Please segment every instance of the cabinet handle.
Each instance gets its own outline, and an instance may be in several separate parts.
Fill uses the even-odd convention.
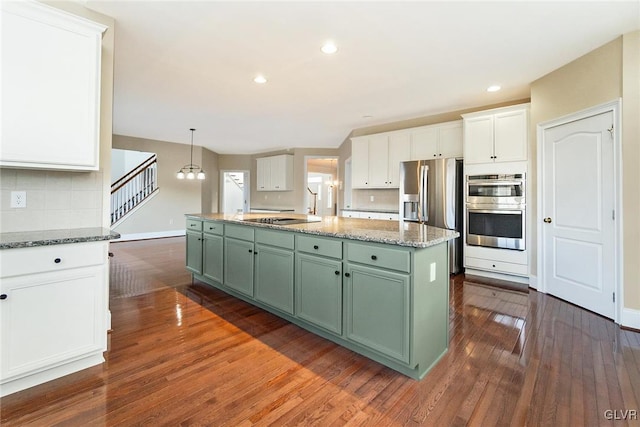
[[[492,264],[492,267],[494,268],[497,266],[494,264]]]
[[[346,277],[350,277],[350,272],[349,274],[348,272],[343,275]]]
[[[257,255],[259,253],[256,251],[255,250],[254,255]]]
[[[5,294],[1,294],[0,296],[0,300],[4,300],[8,298],[9,297]]]
[[[440,152],[439,156],[441,157],[442,155]]]
[[[319,248],[319,246],[318,245],[314,245],[313,248],[313,249],[318,250]]]
[[[335,275],[340,275],[340,271],[336,270],[335,273]]]
[[[59,258],[55,258],[54,261],[54,263],[59,264],[61,261],[61,259]]]
[[[248,252],[251,253],[254,251],[251,249],[249,249]]]
[[[377,256],[375,255],[371,255],[371,259],[375,261],[376,259],[377,261]]]
[[[434,153],[433,157],[437,157],[438,156]]]

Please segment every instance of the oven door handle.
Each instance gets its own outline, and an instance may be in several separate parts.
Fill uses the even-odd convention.
[[[524,185],[524,181],[468,181],[468,186],[478,186],[476,185],[485,186],[494,186],[515,185]]]
[[[524,213],[525,209],[524,208],[504,209],[482,209],[468,208],[467,211],[471,213],[478,213],[501,214],[511,214],[515,215]]]

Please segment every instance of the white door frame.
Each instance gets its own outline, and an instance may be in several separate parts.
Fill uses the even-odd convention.
[[[219,194],[220,196],[218,206],[218,212],[222,212],[224,209],[224,179],[225,173],[234,172],[241,172],[245,174],[246,178],[245,186],[246,204],[247,213],[250,212],[250,193],[251,195],[250,186],[250,171],[242,169],[225,169],[219,171],[220,175],[219,184]]]
[[[537,266],[538,286],[537,290],[543,293],[547,293],[547,286],[545,282],[544,247],[540,222],[544,215],[544,199],[542,193],[543,185],[543,161],[545,153],[544,135],[547,129],[607,112],[612,112],[614,124],[614,148],[614,197],[615,215],[614,272],[615,278],[614,289],[616,297],[614,322],[620,323],[624,300],[623,271],[623,248],[622,233],[623,227],[622,194],[622,172],[621,139],[622,128],[621,123],[621,98],[548,121],[537,124],[537,218],[538,224],[537,231]]]

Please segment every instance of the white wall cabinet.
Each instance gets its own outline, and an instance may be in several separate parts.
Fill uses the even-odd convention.
[[[399,188],[399,166],[401,162],[411,160],[420,160],[438,158],[462,157],[463,153],[462,120],[432,125],[424,126],[352,138],[352,188],[356,189],[369,188]]]
[[[463,115],[464,123],[464,158],[465,164],[474,164],[523,161],[527,160],[529,121],[529,104],[519,105]]]
[[[399,188],[399,163],[410,159],[410,144],[409,135],[404,132],[393,132],[352,138],[352,188]]]
[[[279,155],[269,157],[257,158],[257,191],[288,191],[293,190],[293,155]]]
[[[437,158],[455,158],[463,156],[463,145],[462,120],[444,123],[436,125],[427,126],[411,129],[411,160],[425,160]]]
[[[108,242],[94,242],[0,250],[1,277],[0,288],[0,395],[5,395],[104,362],[103,353],[106,349],[108,318]]]
[[[2,58],[2,146],[0,150],[0,166],[11,167],[72,170],[99,170],[101,54],[102,34],[108,27],[37,2],[2,2],[1,18]]]

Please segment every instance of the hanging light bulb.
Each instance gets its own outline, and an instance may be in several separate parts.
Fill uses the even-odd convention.
[[[196,178],[196,174],[194,173],[194,169],[200,169],[197,173],[197,180],[205,180],[205,174],[201,167],[193,164],[193,132],[197,129],[191,128],[191,136],[190,159],[190,163],[182,167],[178,172],[176,176],[177,179],[182,179],[193,180]]]

